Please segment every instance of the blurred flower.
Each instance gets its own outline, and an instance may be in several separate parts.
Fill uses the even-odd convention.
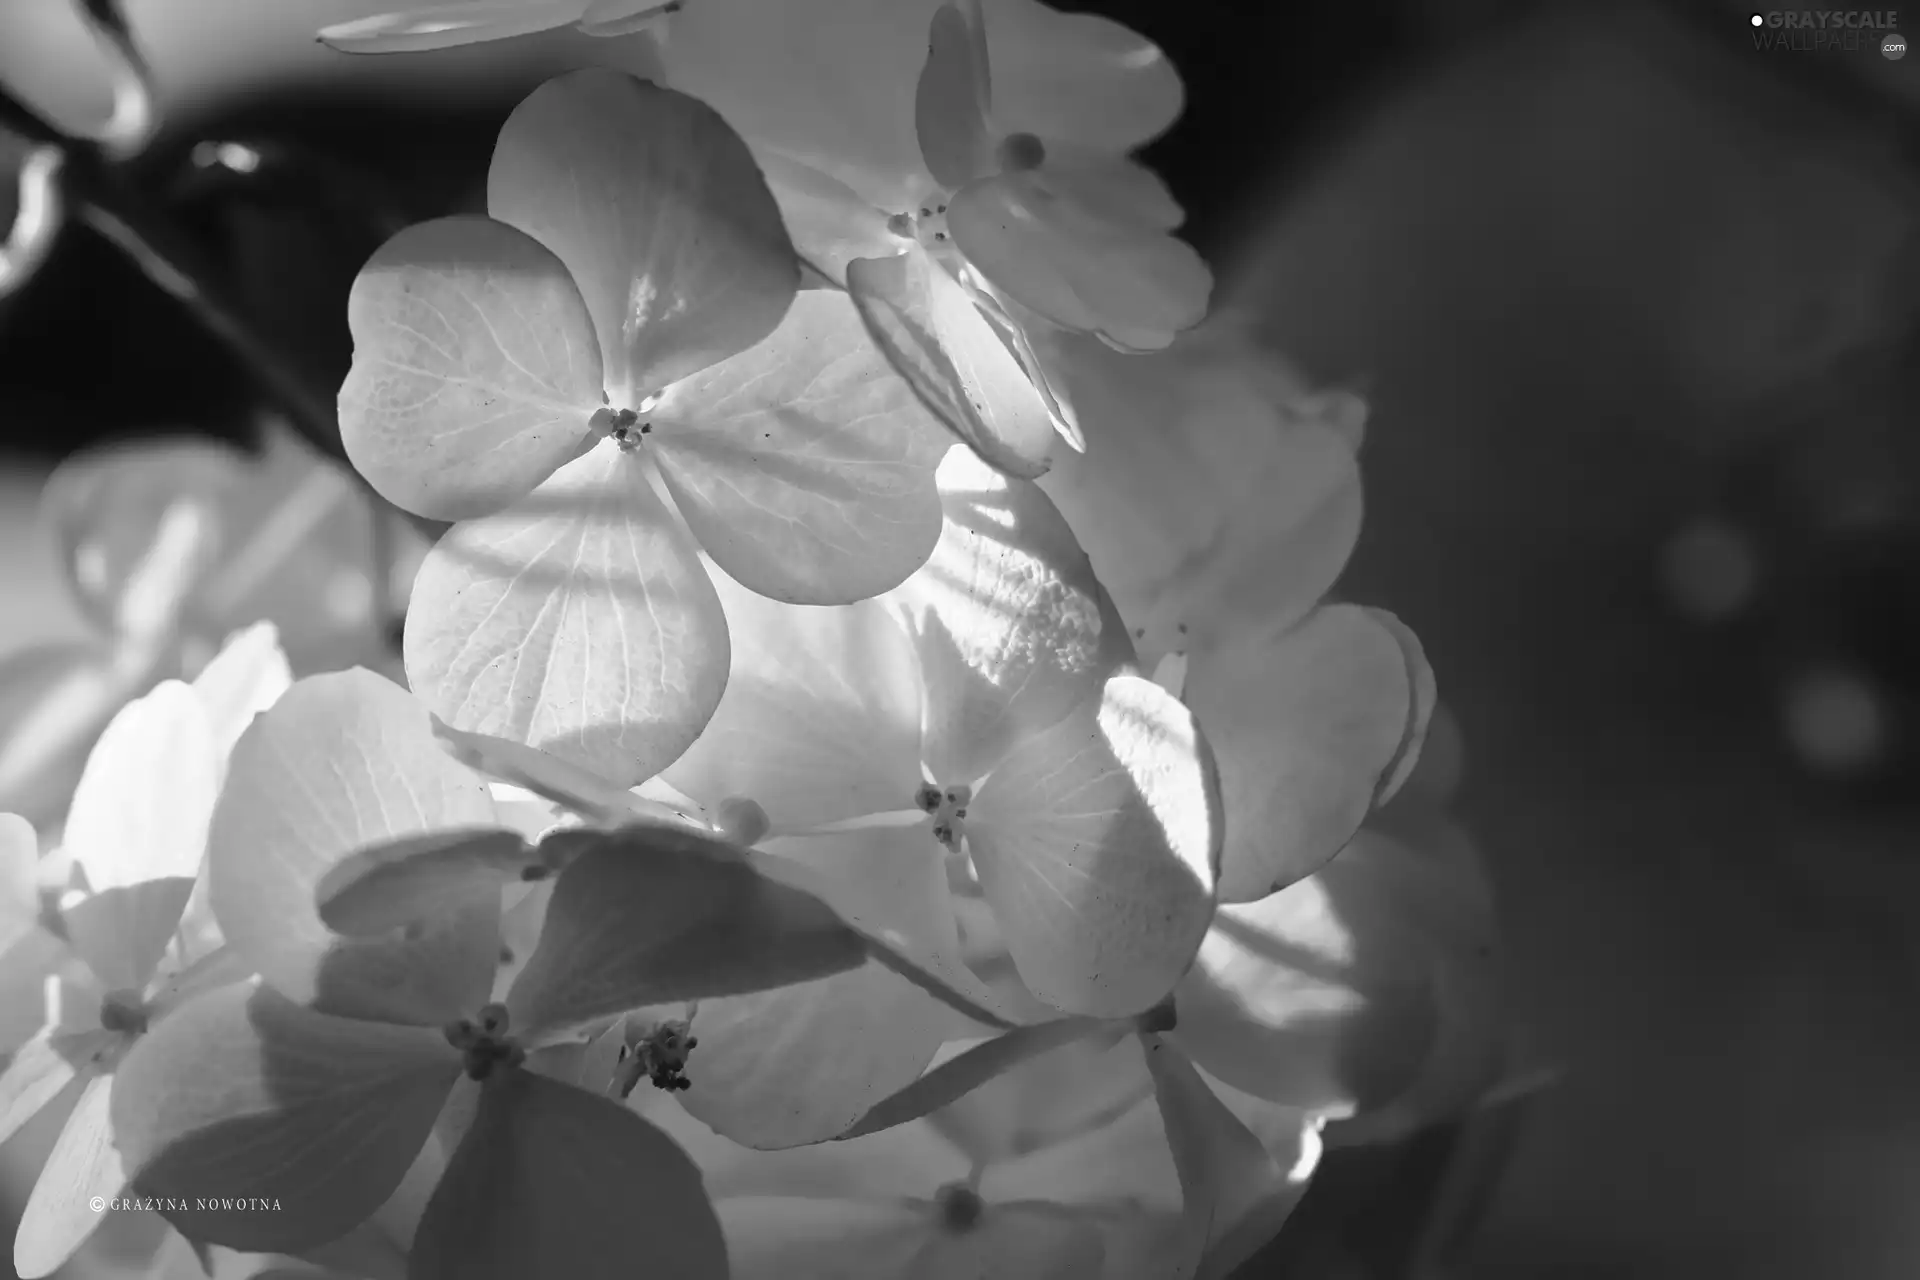
[[[474,0],[468,3],[449,3],[397,11],[331,25],[319,31],[320,41],[345,53],[372,54],[430,51],[533,34],[568,26],[590,36],[609,37],[640,33],[681,7],[683,0]]]
[[[244,977],[221,948],[217,928],[190,912],[226,754],[253,715],[274,703],[289,680],[270,625],[235,636],[192,686],[169,680],[119,711],[89,756],[67,819],[61,856],[77,870],[80,883],[50,916],[37,908],[29,926],[44,925],[71,949],[72,960],[47,973],[45,1023],[0,1075],[0,1142],[73,1085],[79,1090],[74,1108],[29,1198],[14,1246],[14,1264],[27,1280],[58,1270],[104,1218],[88,1201],[119,1196],[126,1180],[109,1132],[109,1110],[118,1066],[144,1035],[196,991]],[[9,815],[7,886],[16,929],[33,876],[36,845],[31,829]]]

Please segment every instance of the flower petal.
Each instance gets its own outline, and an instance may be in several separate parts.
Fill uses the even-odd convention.
[[[1056,436],[1047,399],[962,285],[918,245],[889,256],[857,259],[847,266],[847,284],[875,342],[946,425],[996,470],[1030,480],[1049,469]]]
[[[930,1280],[973,1280],[976,1276],[1010,1280],[1101,1280],[1105,1258],[1104,1241],[1095,1223],[1047,1202],[990,1204],[981,1218],[970,1230],[960,1231],[935,1230],[905,1273]]]
[[[596,38],[608,38],[633,34],[650,29],[678,10],[681,0],[591,0],[576,26],[581,33]]]
[[[222,769],[235,743],[256,716],[270,708],[291,686],[292,674],[276,628],[272,622],[258,622],[232,634],[190,684],[205,709]]]
[[[992,171],[995,140],[990,122],[991,82],[986,34],[977,3],[962,6],[948,1],[935,10],[929,31],[929,49],[915,92],[915,128],[922,156],[935,181],[946,188],[958,188]]]
[[[895,212],[918,200],[928,182],[913,123],[914,87],[926,54],[932,0],[815,0],[807,5],[768,4],[763,0],[702,0],[677,14],[668,33],[663,61],[672,85],[713,105],[743,135],[836,177],[876,206]]]
[[[497,892],[529,876],[545,873],[537,852],[517,831],[489,828],[435,830],[362,847],[332,865],[315,886],[315,900],[322,921],[337,933],[359,937],[379,936]]]
[[[671,1140],[635,1113],[567,1085],[516,1069],[486,1081],[475,1122],[453,1157],[427,1208],[413,1244],[408,1274],[416,1280],[517,1280],[555,1273],[580,1280],[629,1280],[637,1270],[677,1280],[725,1280],[728,1274],[726,1245],[697,1168]]]
[[[792,604],[845,604],[889,590],[924,563],[939,534],[939,506],[933,472],[951,439],[908,384],[875,348],[851,299],[837,291],[809,290],[797,296],[779,328],[762,344],[674,385],[653,413],[652,447],[668,487],[702,546],[727,573],[749,589]]]
[[[263,985],[218,990],[185,1005],[140,1039],[114,1076],[112,1119],[115,1139],[138,1194],[174,1199],[163,1215],[192,1238],[247,1251],[298,1251],[331,1241],[370,1216],[393,1192],[422,1148],[459,1072],[460,1059],[438,1030],[336,1018],[295,1005]],[[249,1211],[249,1197],[278,1200],[277,1212]]]
[[[39,927],[41,900],[39,885],[39,841],[33,825],[17,814],[0,812],[0,954],[4,952],[22,937]]]
[[[969,451],[953,450],[938,472],[946,518],[940,541],[925,567],[894,594],[915,626],[926,695],[922,760],[941,783],[971,782],[989,771],[1018,741],[1053,726],[1094,695],[1105,677],[1133,656],[1122,627],[1065,521],[1038,487],[998,473]]]
[[[715,1205],[724,1229],[734,1280],[894,1280],[905,1276],[922,1277],[921,1254],[938,1226],[930,1205],[898,1200],[871,1201],[817,1197],[798,1193],[722,1199]],[[981,1270],[974,1275],[983,1278],[997,1273]]]
[[[488,178],[488,212],[527,233],[558,255],[578,285],[599,336],[607,388],[617,407],[636,407],[650,394],[756,344],[777,327],[798,287],[798,264],[775,202],[744,143],[709,105],[610,69],[592,68],[550,79],[518,105],[499,134]]]
[[[287,997],[334,1013],[434,1025],[484,1004],[497,958],[497,899],[408,940],[347,940],[328,932],[314,904],[315,885],[337,861],[363,846],[403,836],[451,828],[493,825],[493,806],[483,781],[439,749],[427,712],[402,689],[380,676],[360,669],[301,680],[245,732],[236,746],[209,836],[210,899],[228,943]]]
[[[499,787],[492,789],[505,821],[508,813],[517,814],[518,830],[534,824],[528,838],[536,838],[564,818],[563,810],[582,816],[594,824],[613,826],[635,821],[657,822],[677,817],[689,825],[705,825],[544,751],[502,738],[454,729],[435,717],[434,732],[451,756],[479,772],[505,781],[506,787],[521,794],[511,802],[499,801]]]
[[[410,226],[387,241],[360,271],[347,304],[355,358],[338,397],[341,435],[349,460],[377,491],[394,504],[429,519],[452,521],[493,514],[522,497],[579,452],[589,437],[588,419],[603,402],[601,356],[587,307],[566,267],[548,248],[513,226],[486,218],[461,215]]]
[[[701,737],[662,775],[668,783],[711,810],[730,797],[748,797],[763,807],[776,831],[803,829],[864,815],[911,809],[918,784],[920,692],[911,641],[897,619],[877,600],[831,609],[781,604],[717,575],[713,581],[728,618],[732,663],[724,695]]]
[[[650,1005],[747,993],[830,975],[858,966],[866,960],[866,944],[824,901],[763,876],[737,848],[690,831],[634,827],[612,832],[562,832],[548,840],[570,842],[580,851],[557,879],[537,947],[506,1000],[516,1034],[533,1038]]]
[[[852,1140],[918,1119],[956,1102],[1037,1056],[1090,1037],[1103,1028],[1101,1020],[1071,1017],[1018,1027],[978,1043],[932,1068],[899,1090],[880,1099],[841,1135]]]
[[[144,991],[178,929],[196,881],[188,877],[166,877],[113,888],[86,897],[60,913],[70,943],[104,991]]]
[[[966,834],[976,870],[1021,976],[1036,995],[1068,1012],[1123,1017],[1146,1010],[1168,994],[1191,963],[1212,916],[1221,834],[1218,784],[1206,744],[1185,708],[1158,686],[1140,676],[1122,675],[1109,679],[1099,701],[1016,747],[975,793]]]
[[[986,0],[988,40],[994,73],[994,116],[1004,131],[1027,131],[1045,138],[1059,138],[1118,155],[1140,147],[1169,128],[1184,107],[1184,94],[1179,75],[1166,55],[1150,41],[1113,20],[1092,14],[1064,12],[1038,0]]]
[[[1180,1024],[1167,1037],[1225,1083],[1268,1100],[1322,1115],[1340,1116],[1389,1101],[1407,1089],[1431,1050],[1437,1027],[1424,941],[1394,917],[1382,917],[1364,875],[1370,868],[1343,864],[1345,853],[1320,872],[1253,903],[1222,905],[1192,969],[1175,993]]]
[[[1146,1055],[1182,1190],[1183,1218],[1176,1255],[1182,1277],[1194,1274],[1209,1243],[1224,1236],[1268,1190],[1287,1181],[1287,1171],[1280,1169],[1258,1140],[1210,1090],[1183,1054],[1158,1036],[1144,1036]]]
[[[1336,853],[1365,819],[1388,771],[1404,751],[1415,704],[1407,652],[1385,614],[1357,606],[1335,605],[1317,610],[1293,628],[1273,636],[1244,633],[1191,658],[1185,695],[1217,755],[1227,827],[1220,891],[1223,902],[1251,902],[1314,871]]]
[[[641,460],[605,443],[560,470],[528,498],[496,516],[455,526],[430,552],[414,583],[404,644],[408,683],[431,710],[455,728],[530,745],[624,787],[651,776],[682,753],[710,719],[724,688],[728,663],[725,615],[687,536],[648,483]]]
[[[1097,438],[1095,449],[1060,456],[1041,486],[1058,505],[1135,635],[1142,662],[1150,666],[1166,653],[1217,643],[1236,630],[1269,631],[1289,624],[1312,608],[1344,569],[1361,525],[1361,486],[1353,450],[1336,430],[1297,414],[1281,393],[1271,358],[1251,347],[1197,337],[1158,355],[1121,355],[1088,338],[1066,335],[1051,344],[1044,358],[1058,370],[1079,416]]]
[[[1408,720],[1399,749],[1393,761],[1383,774],[1375,799],[1376,807],[1383,806],[1395,796],[1416,770],[1436,710],[1437,698],[1436,680],[1417,635],[1394,615],[1376,609],[1373,618],[1391,631],[1400,643],[1406,658],[1409,695]]]
[[[116,1079],[110,1075],[90,1075],[29,1196],[14,1243],[13,1264],[22,1280],[39,1280],[63,1267],[103,1220],[104,1214],[92,1204],[96,1198],[118,1197],[126,1184],[109,1112]]]
[[[319,31],[319,40],[342,53],[376,54],[432,51],[537,33],[574,22],[587,10],[588,0],[471,0],[467,3],[439,4],[333,24]]]
[[[48,1105],[76,1078],[77,1055],[64,1050],[73,1042],[71,1037],[58,1035],[51,1029],[44,1028],[13,1053],[0,1077],[0,1145]]]
[[[1114,1127],[1152,1093],[1136,1036],[1128,1034],[1081,1037],[1042,1053],[967,1093],[931,1116],[931,1123],[983,1167],[1016,1163],[1040,1150]],[[982,1186],[988,1194],[1001,1198],[1039,1198],[1048,1194],[1044,1178],[1004,1193]],[[1064,1180],[1055,1178],[1056,1198],[1064,1199],[1069,1188]]]
[[[66,823],[62,847],[85,871],[89,889],[95,893],[161,878],[195,876],[205,850],[207,827],[219,784],[219,759],[205,706],[186,684],[171,679],[119,711],[94,746]]]
[[[1172,231],[1183,223],[1186,214],[1164,182],[1154,172],[1134,160],[1086,146],[1051,140],[1045,142],[1045,165],[1051,182],[1060,190],[1085,207],[1100,210],[1105,217],[1151,230]]]
[[[753,154],[779,207],[785,224],[801,257],[835,284],[846,286],[848,264],[852,259],[883,256],[899,251],[910,241],[888,230],[888,215],[841,180],[785,153],[757,145]]]
[[[1191,246],[1157,229],[1114,218],[1076,198],[1070,182],[1057,182],[1041,169],[1000,175],[971,184],[951,197],[947,215],[955,246],[997,288],[1063,328],[1103,334],[1124,347],[1153,349],[1167,345],[1173,334],[1196,325],[1205,317],[1212,286],[1211,270]]]
[[[694,1087],[679,1098],[688,1112],[721,1134],[750,1148],[779,1149],[826,1141],[847,1131],[876,1103],[915,1081],[933,1057],[954,1020],[950,1011],[906,980],[872,961],[842,974],[745,996],[701,1001],[691,1024],[698,1041],[687,1070]]]

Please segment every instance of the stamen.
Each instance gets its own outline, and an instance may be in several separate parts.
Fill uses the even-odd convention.
[[[100,1014],[100,1023],[103,1029],[111,1032],[131,1034],[143,1034],[148,1028],[148,1011],[137,993],[129,990],[119,990],[107,994],[103,998]]]
[[[627,1098],[642,1079],[648,1079],[656,1088],[669,1092],[690,1090],[692,1083],[685,1073],[690,1054],[698,1046],[698,1038],[690,1034],[691,1020],[667,1020],[648,1028],[628,1023],[627,1042],[620,1051],[620,1066],[615,1083],[619,1098]]]
[[[1038,137],[1030,133],[1014,133],[1002,140],[998,149],[998,159],[1002,172],[1010,173],[1025,172],[1037,169],[1044,163],[1046,156],[1045,146]]]

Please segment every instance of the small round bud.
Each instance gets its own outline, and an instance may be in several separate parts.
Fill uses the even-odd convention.
[[[998,160],[1002,172],[1012,173],[1029,171],[1040,168],[1046,158],[1045,146],[1038,137],[1030,133],[1015,133],[1004,138],[998,149]]]

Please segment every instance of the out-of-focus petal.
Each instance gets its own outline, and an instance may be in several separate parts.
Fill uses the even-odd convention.
[[[890,255],[903,249],[909,241],[888,229],[888,215],[839,179],[795,158],[762,146],[753,151],[800,257],[836,284],[846,286],[848,263],[855,259]]]
[[[376,54],[432,51],[532,34],[573,23],[586,12],[589,0],[475,0],[469,3],[442,4],[399,11],[330,25],[319,32],[319,39],[333,49],[352,54]]]

